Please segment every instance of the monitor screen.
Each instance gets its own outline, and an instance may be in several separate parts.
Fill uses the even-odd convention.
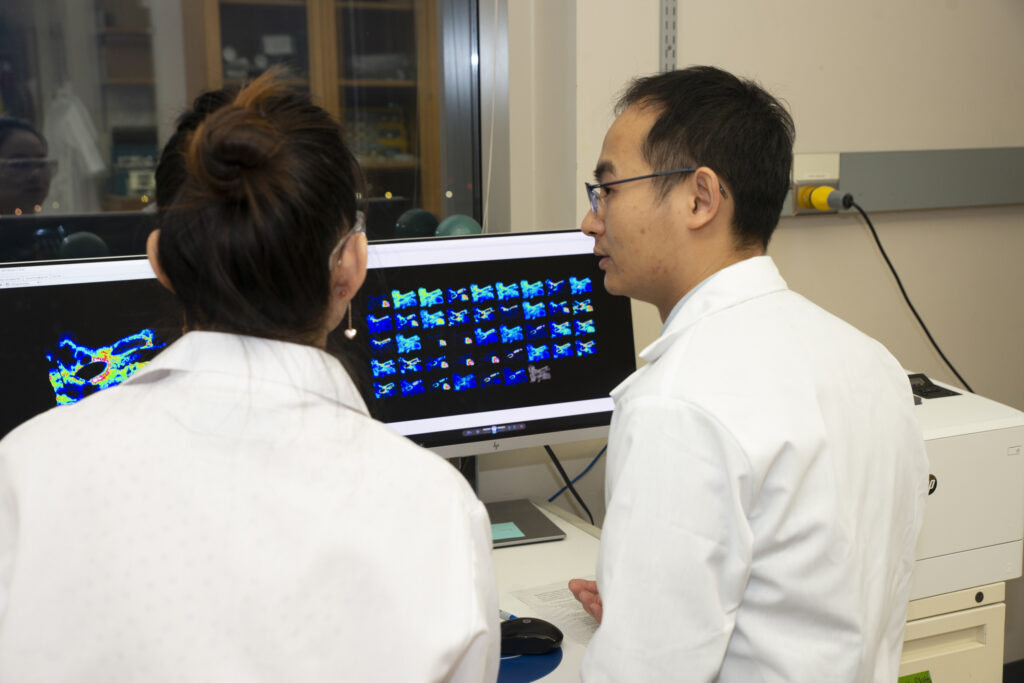
[[[329,337],[329,349],[342,356],[365,396],[372,415],[403,435],[448,457],[605,436],[613,405],[608,392],[636,368],[629,299],[605,293],[590,239],[576,231],[544,233],[526,233],[370,243],[367,279],[355,302],[357,337],[350,342],[339,329]],[[173,297],[158,284],[144,256],[77,261],[0,264],[0,310],[4,311],[5,334],[0,335],[0,353],[8,364],[0,421],[0,437],[25,420],[53,406],[71,403],[126,379],[180,335],[180,319]]]
[[[630,299],[607,294],[590,239],[577,230],[556,232],[511,233],[371,243],[368,259],[368,275],[355,304],[360,342],[371,412],[397,432],[446,456],[467,455],[605,436],[613,405],[609,392],[636,368]]]
[[[69,404],[126,379],[181,334],[181,323],[173,297],[157,281],[145,257],[115,259],[0,265],[0,309],[3,313],[4,332],[0,336],[0,354],[6,366],[0,414],[0,438],[23,421],[54,406]]]

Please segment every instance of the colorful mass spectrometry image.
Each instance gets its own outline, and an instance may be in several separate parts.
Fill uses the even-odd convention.
[[[387,294],[369,294],[364,318],[369,337],[370,363],[375,399],[386,399],[435,392],[470,392],[548,378],[557,368],[547,367],[540,373],[528,373],[527,364],[541,362],[555,365],[566,360],[591,356],[596,352],[597,329],[591,276],[570,276],[557,279],[546,278],[446,283],[442,287],[423,284],[390,289]],[[463,372],[450,371],[459,367]]]
[[[61,336],[53,350],[45,352],[50,365],[48,375],[58,406],[74,403],[93,393],[122,383],[149,362],[158,350],[162,349],[167,344],[159,339],[152,329],[143,329],[138,332],[125,336],[108,345],[92,348],[76,342],[70,333]]]

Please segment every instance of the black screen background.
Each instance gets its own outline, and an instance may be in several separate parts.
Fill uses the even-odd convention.
[[[603,275],[594,256],[586,253],[535,258],[497,260],[371,269],[355,303],[354,325],[358,331],[359,356],[363,365],[360,373],[371,388],[368,399],[372,414],[385,423],[608,397],[610,391],[636,368],[630,303],[628,298],[608,294],[603,288]],[[543,282],[547,280],[566,280],[566,295],[559,297],[543,296],[541,301],[590,299],[595,310],[577,318],[593,319],[596,334],[588,336],[596,342],[596,353],[592,356],[555,359],[518,364],[524,366],[549,367],[551,378],[545,381],[507,386],[480,386],[464,391],[431,391],[429,385],[423,394],[374,399],[368,359],[375,355],[370,349],[366,316],[370,297],[389,297],[393,288],[405,293],[422,287],[428,290],[441,289],[445,296],[445,305],[424,309],[430,311],[460,306],[447,303],[447,290],[461,287],[493,285],[497,282],[518,283],[522,280]],[[569,429],[607,423],[610,415],[602,413],[596,416],[568,417],[527,426],[521,433],[526,434],[553,428]],[[459,340],[464,334],[450,335],[446,355],[452,363],[466,353],[481,354],[485,351],[496,351],[502,358],[501,368],[507,366],[504,353],[518,344],[495,344],[482,347],[460,345]],[[442,445],[463,440],[455,432],[432,436],[424,435],[412,438],[425,445]],[[568,293],[569,276],[591,279],[592,292],[574,297]],[[422,374],[435,379],[458,370],[454,367]],[[570,315],[552,317],[548,314],[542,321],[573,320]],[[458,329],[463,332],[484,325],[469,324]],[[432,331],[420,329],[413,332],[425,337]],[[434,350],[425,349],[420,355],[425,358]],[[399,354],[393,353],[377,357],[397,358]],[[476,304],[471,301],[463,305],[472,310]],[[496,300],[478,305],[499,305]],[[395,331],[373,335],[379,338]],[[390,378],[400,382],[401,374]]]
[[[169,344],[182,335],[180,317],[173,296],[154,279],[0,289],[0,309],[3,313],[4,332],[0,336],[0,355],[6,367],[0,414],[0,438],[26,419],[57,405],[55,394],[48,380],[49,363],[45,352],[55,350],[61,336],[69,332],[75,342],[93,348],[110,345],[117,340],[146,328],[154,330],[157,340]]]

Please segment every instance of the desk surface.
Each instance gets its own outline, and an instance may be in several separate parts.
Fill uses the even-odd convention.
[[[577,517],[545,501],[533,500],[534,504],[567,534],[565,540],[493,549],[492,556],[501,609],[519,616],[536,616],[550,621],[567,633],[573,628],[560,620],[538,612],[513,594],[519,591],[558,584],[564,587],[571,578],[591,578],[596,570],[600,530]],[[906,644],[921,639],[921,634],[934,638],[963,627],[938,624],[938,620],[983,619],[995,608],[1003,609],[1004,584],[998,583],[910,602]],[[980,657],[992,673],[978,679],[997,681],[1001,671],[1003,648],[1003,612],[998,612],[998,617],[988,627],[991,646],[977,652],[975,647],[955,656],[930,644],[924,651],[919,645],[904,648],[900,672],[901,676],[930,666],[932,671],[972,671],[976,674],[984,668],[978,662]],[[586,645],[567,636],[563,644],[561,663],[553,672],[537,680],[543,683],[578,682],[580,666]],[[983,604],[976,601],[979,592],[985,596]],[[959,646],[959,641],[949,640],[948,647]],[[499,682],[514,679],[500,674]],[[926,663],[922,658],[922,652],[930,658]]]
[[[562,662],[555,671],[539,680],[549,683],[561,681],[579,681],[579,670],[586,644],[569,636],[580,629],[556,617],[540,613],[512,593],[554,584],[565,587],[570,579],[594,577],[599,545],[599,529],[547,502],[534,500],[535,505],[567,534],[565,540],[498,548],[491,551],[499,596],[499,608],[518,616],[533,616],[545,619],[557,625],[566,635],[562,648]]]

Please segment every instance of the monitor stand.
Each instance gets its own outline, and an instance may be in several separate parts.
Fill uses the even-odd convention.
[[[478,471],[477,456],[458,456],[447,459],[453,466],[462,473],[469,483],[475,493],[479,496],[478,481]]]

